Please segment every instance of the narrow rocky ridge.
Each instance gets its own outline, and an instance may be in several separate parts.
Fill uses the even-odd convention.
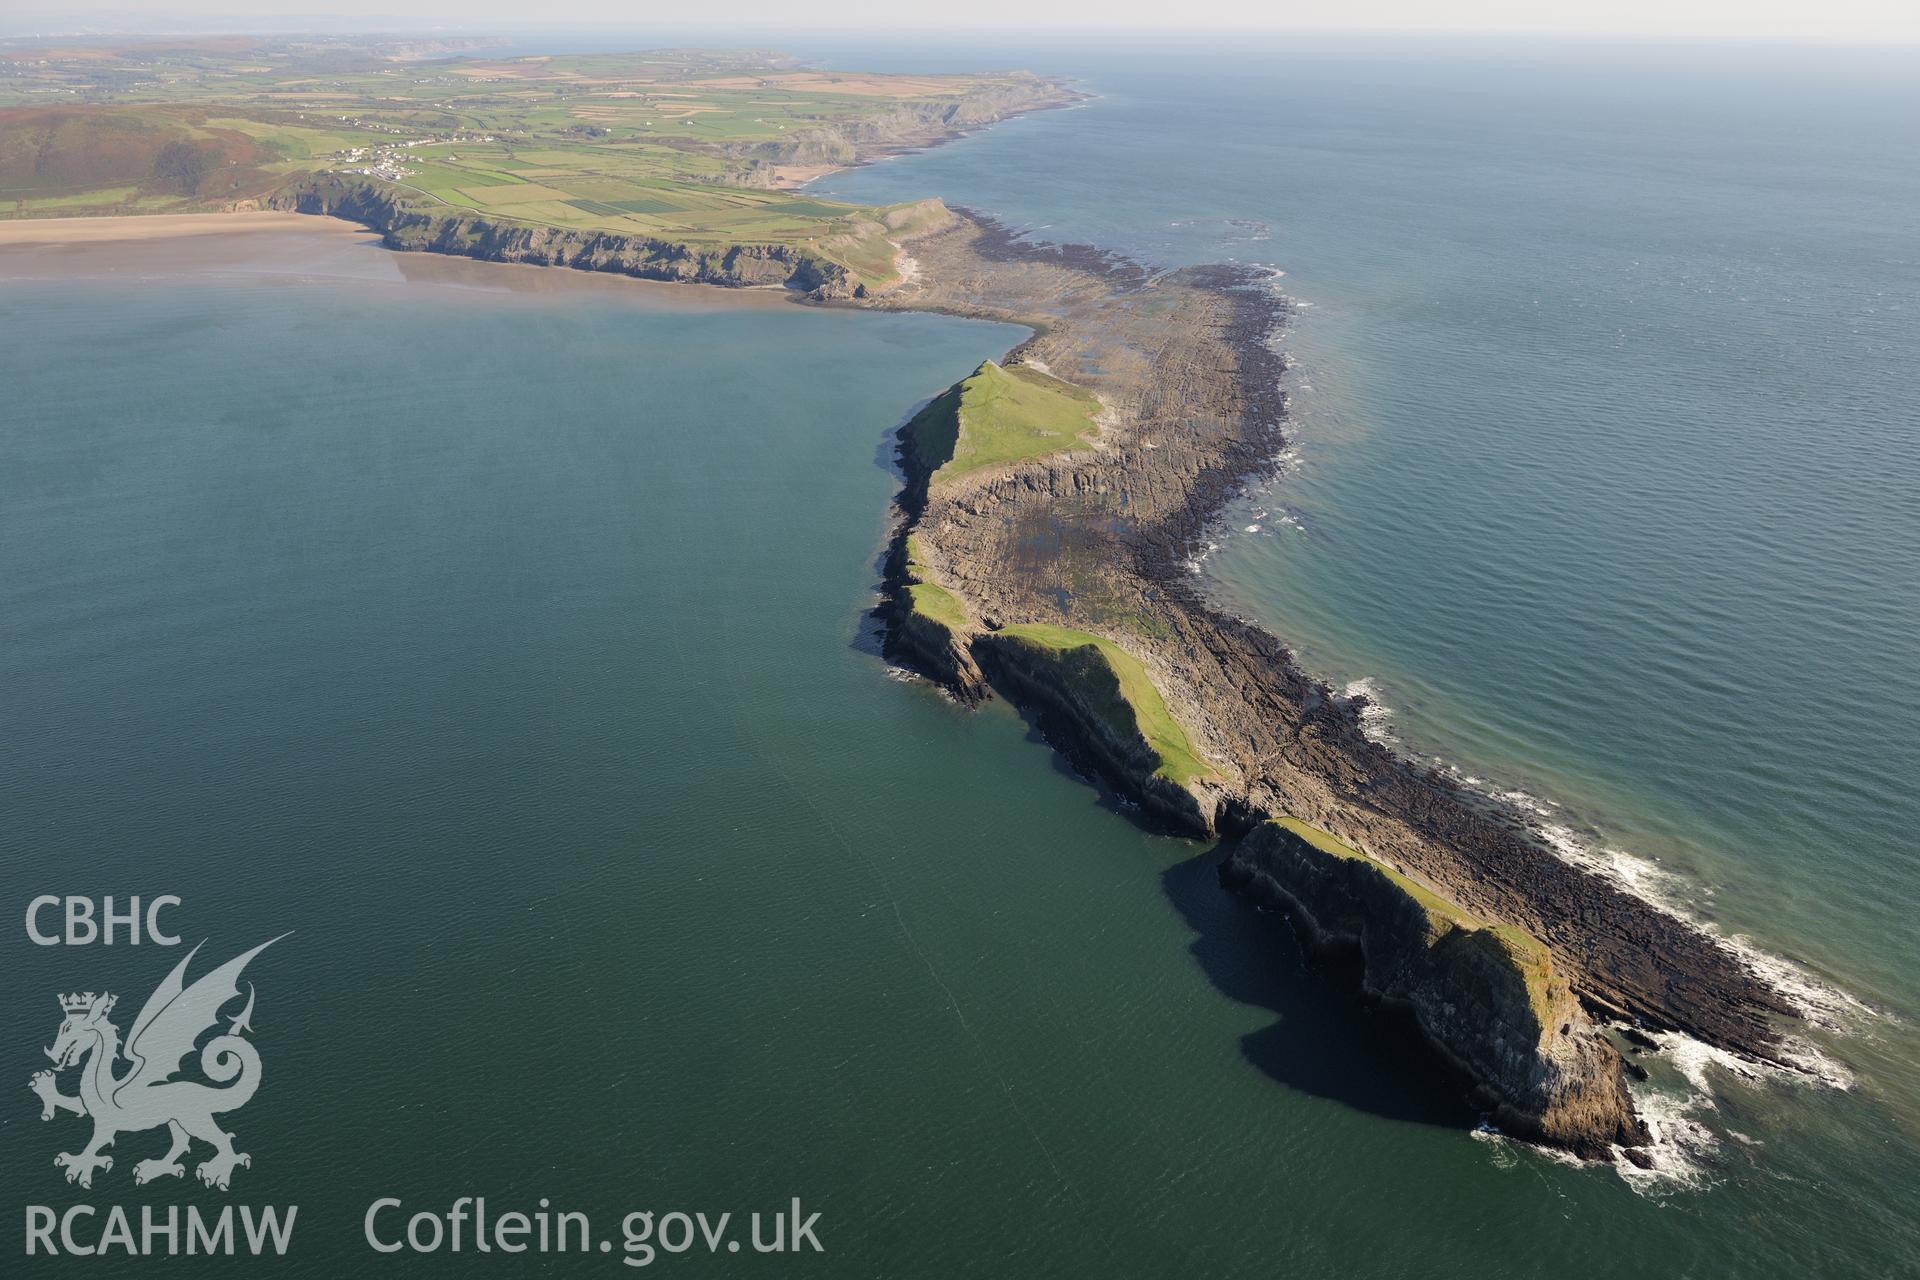
[[[1521,928],[1545,944],[1571,992],[1595,1012],[1682,1031],[1750,1058],[1779,1062],[1778,1023],[1793,1010],[1715,938],[1555,856],[1515,813],[1365,736],[1356,704],[1304,672],[1274,635],[1214,608],[1189,560],[1211,524],[1250,480],[1270,475],[1284,441],[1283,361],[1272,342],[1287,309],[1262,273],[1226,265],[1157,272],[1090,246],[1034,245],[992,219],[964,212],[956,223],[908,244],[920,268],[912,281],[866,305],[935,310],[1028,324],[1036,334],[1009,354],[1098,393],[1113,412],[1094,446],[1005,466],[937,488],[905,449],[899,529],[887,561],[889,637],[893,652],[972,702],[990,695],[995,630],[1013,623],[1062,625],[1103,636],[1136,657],[1225,781],[1212,808],[1183,823],[1138,776],[1118,789],[1192,834],[1237,836],[1283,814],[1302,818],[1477,916]],[[1422,1017],[1430,1036],[1502,1098],[1503,1113],[1525,1133],[1593,1156],[1640,1138],[1617,1052],[1576,1005],[1557,1025],[1544,1028],[1532,1074],[1491,1075],[1471,1020]],[[957,627],[916,618],[905,591],[914,583],[933,583],[965,607]],[[1432,968],[1394,996],[1431,1011],[1445,1005],[1446,971]],[[1042,723],[1082,759],[1114,760],[1058,713]],[[1268,897],[1289,890],[1273,870],[1293,864],[1268,858],[1260,873]],[[1254,884],[1254,867],[1235,850],[1232,881]],[[1031,701],[1031,681],[1012,680],[1002,692]],[[1289,893],[1297,912],[1317,915],[1299,892]]]

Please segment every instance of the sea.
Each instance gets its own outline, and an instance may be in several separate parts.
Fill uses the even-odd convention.
[[[1912,51],[1292,37],[880,36],[798,31],[754,38],[834,66],[919,72],[1021,66],[1074,77],[1090,98],[813,184],[817,194],[875,203],[938,195],[1054,240],[1095,243],[1155,265],[1255,263],[1289,299],[1289,445],[1192,555],[1196,577],[1342,691],[1368,696],[1370,731],[1518,807],[1562,854],[1713,930],[1797,1002],[1796,1071],[1761,1070],[1669,1035],[1636,1090],[1657,1138],[1653,1170],[1576,1164],[1493,1133],[1401,1023],[1302,954],[1282,921],[1220,891],[1208,845],[1149,834],[1079,778],[1003,702],[968,712],[880,658],[869,619],[896,486],[888,435],[907,413],[1023,331],[949,316],[870,314],[394,254],[339,226],[0,254],[0,878],[16,923],[36,896],[167,902],[155,920],[184,945],[38,945],[18,923],[2,929],[0,1180],[11,1274],[263,1274],[251,1258],[22,1257],[32,1207],[299,1206],[281,1275],[614,1275],[642,1260],[680,1275],[1125,1277],[1920,1274],[1920,373],[1920,55]],[[72,991],[116,992],[121,1027],[195,942],[194,975],[274,937],[246,971],[263,1083],[224,1123],[251,1158],[227,1191],[131,1176],[165,1136],[125,1132],[89,1191],[53,1166],[86,1132],[28,1092]],[[521,1255],[374,1250],[462,1197],[486,1197],[489,1213],[585,1212],[593,1248]],[[633,1245],[673,1213],[772,1217],[799,1200],[822,1252]],[[660,45],[657,31],[516,32],[526,53]]]

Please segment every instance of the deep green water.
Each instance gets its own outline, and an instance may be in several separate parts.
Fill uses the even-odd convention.
[[[19,1088],[0,1116],[0,1247],[19,1269],[24,1204],[298,1203],[291,1274],[617,1274],[620,1256],[381,1258],[360,1239],[370,1201],[587,1210],[605,1239],[628,1210],[819,1211],[824,1257],[661,1257],[668,1273],[917,1276],[1911,1274],[1917,1262],[1911,1050],[1913,661],[1911,375],[1895,360],[1916,317],[1903,295],[1843,323],[1762,303],[1703,314],[1668,274],[1634,310],[1550,253],[1512,265],[1527,218],[1487,229],[1490,203],[1524,211],[1574,178],[1539,166],[1569,125],[1534,118],[1520,160],[1433,103],[1513,117],[1496,93],[1432,90],[1393,117],[1376,91],[1199,68],[1154,79],[1083,54],[1110,98],[834,181],[937,192],[1176,261],[1233,253],[1282,263],[1302,298],[1299,470],[1262,508],[1303,524],[1230,539],[1208,564],[1332,676],[1375,676],[1403,739],[1568,809],[1590,847],[1661,859],[1687,902],[1897,1016],[1825,1046],[1857,1073],[1853,1091],[1715,1083],[1711,1108],[1663,1069],[1666,1115],[1693,1108],[1668,1180],[1634,1182],[1487,1140],[1403,1034],[1303,969],[1278,923],[1219,893],[1205,848],[1143,835],[1069,776],[1002,705],[971,715],[888,673],[862,640],[891,493],[884,437],[906,410],[1020,333],[946,318],[716,306],[641,290],[507,291],[513,269],[430,270],[338,236],[291,239],[220,262],[160,244],[119,259],[0,261],[0,882],[8,887],[0,1014]],[[31,947],[17,921],[32,894],[180,894],[173,923],[215,960],[293,928],[254,968],[266,1084],[229,1123],[254,1159],[226,1198],[192,1184],[133,1188],[129,1168],[161,1142],[129,1135],[90,1194],[66,1186],[50,1162],[83,1132],[71,1116],[43,1125],[24,1084],[57,1026],[56,991],[118,990],[125,1022],[176,952]],[[1912,261],[1861,207],[1855,253],[1790,227],[1675,226],[1673,243],[1828,245],[1801,281],[1857,265],[1827,305],[1911,283]],[[1260,100],[1281,150],[1230,174],[1183,168],[1218,124]],[[194,1274],[186,1265],[26,1261],[22,1274]],[[1451,172],[1416,128],[1448,133],[1484,167],[1435,192]],[[1234,248],[1245,227],[1164,228],[1186,218],[1268,221],[1273,239]],[[1561,234],[1641,248],[1619,213]],[[1835,155],[1830,169],[1894,183],[1875,163]],[[1364,178],[1402,199],[1345,200]],[[1551,319],[1514,310],[1529,284]]]
[[[173,246],[150,246],[115,277],[8,282],[0,293],[9,412],[4,497],[6,879],[17,915],[37,892],[180,894],[176,926],[218,959],[290,928],[298,931],[255,963],[266,1084],[230,1124],[254,1158],[230,1198],[301,1206],[289,1274],[335,1276],[369,1260],[360,1215],[380,1195],[441,1209],[463,1193],[531,1211],[540,1197],[593,1213],[607,1236],[627,1210],[819,1210],[824,1258],[728,1260],[749,1275],[1173,1274],[1196,1260],[1221,1274],[1268,1265],[1275,1226],[1293,1223],[1292,1258],[1331,1266],[1348,1246],[1318,1225],[1377,1183],[1327,1184],[1315,1151],[1365,1162],[1449,1222],[1475,1202],[1422,1168],[1527,1185],[1582,1174],[1492,1162],[1449,1097],[1394,1060],[1401,1043],[1298,969],[1272,927],[1218,892],[1201,848],[1142,835],[1062,771],[1004,707],[965,715],[924,687],[897,683],[859,643],[893,485],[881,444],[906,407],[1019,338],[1016,330],[934,317],[647,306],[600,292],[545,298],[401,282],[392,258],[334,239],[275,247],[294,275],[164,270]],[[56,991],[115,989],[132,1009],[177,957],[164,949],[34,948],[16,924],[5,935],[4,1020],[19,1088],[2,1127],[11,1255],[25,1204],[221,1202],[196,1186],[130,1184],[155,1136],[128,1136],[90,1195],[62,1183],[50,1157],[78,1145],[78,1121],[42,1124],[24,1084],[57,1026]],[[548,1258],[556,1273],[615,1273],[617,1260]],[[472,1274],[473,1259],[441,1256],[404,1273]],[[717,1270],[691,1254],[655,1264],[691,1274]]]

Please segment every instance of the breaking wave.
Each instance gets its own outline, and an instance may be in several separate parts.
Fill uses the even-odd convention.
[[[1349,701],[1363,697],[1366,701],[1359,711],[1361,731],[1371,741],[1385,745],[1396,741],[1391,725],[1391,710],[1380,700],[1378,686],[1372,677],[1363,677],[1350,682],[1343,687],[1342,693]]]
[[[1785,957],[1763,950],[1744,935],[1728,933],[1696,911],[1698,900],[1711,892],[1647,857],[1584,839],[1560,804],[1516,788],[1502,788],[1436,756],[1429,762],[1456,781],[1519,812],[1532,832],[1562,860],[1602,878],[1702,933],[1787,1003],[1807,1025],[1831,1035],[1857,1035],[1886,1015]],[[1853,1089],[1856,1078],[1847,1066],[1807,1038],[1788,1035],[1781,1040],[1778,1057],[1787,1067],[1751,1061],[1676,1032],[1658,1035],[1662,1053],[1696,1091],[1690,1108],[1712,1107],[1712,1090],[1706,1077],[1709,1066],[1751,1083],[1766,1080],[1798,1081],[1840,1090]],[[1392,727],[1392,713],[1374,677],[1361,677],[1341,688],[1346,699],[1365,698],[1360,714],[1361,730],[1369,740],[1386,745],[1400,745]],[[1699,1153],[1700,1143],[1689,1134],[1687,1159]],[[1669,1125],[1678,1132],[1678,1119],[1668,1116]]]
[[[1694,910],[1696,898],[1706,892],[1687,879],[1652,860],[1615,847],[1592,847],[1576,831],[1557,804],[1516,789],[1496,790],[1482,784],[1476,788],[1522,812],[1534,832],[1563,860],[1601,877],[1708,936],[1718,946],[1736,958],[1745,969],[1784,999],[1803,1021],[1828,1033],[1851,1035],[1882,1015],[1865,1003],[1790,960],[1763,950],[1742,934],[1729,934]],[[1852,1074],[1808,1043],[1788,1040],[1786,1056],[1812,1076],[1840,1088],[1851,1087]],[[1453,771],[1469,786],[1480,782]]]
[[[1808,1026],[1831,1035],[1861,1034],[1868,1023],[1887,1016],[1796,963],[1760,948],[1744,935],[1728,933],[1697,910],[1711,891],[1649,858],[1586,837],[1560,804],[1469,774],[1442,758],[1429,762],[1461,784],[1510,807],[1561,860],[1596,875],[1701,932],[1783,1000]],[[1704,1178],[1704,1159],[1717,1140],[1698,1117],[1715,1109],[1708,1068],[1749,1083],[1786,1078],[1843,1090],[1854,1087],[1854,1076],[1846,1066],[1806,1038],[1786,1037],[1777,1055],[1787,1066],[1753,1062],[1676,1033],[1660,1036],[1660,1051],[1692,1089],[1684,1096],[1653,1092],[1635,1096],[1655,1137],[1654,1168],[1646,1171],[1624,1161],[1621,1167],[1636,1185],[1690,1185]],[[1298,447],[1290,443],[1271,459],[1271,472],[1248,490],[1256,505],[1244,532],[1270,531],[1278,524],[1304,525],[1282,512],[1272,493],[1302,465]],[[1348,700],[1365,699],[1359,710],[1360,728],[1369,741],[1400,748],[1391,710],[1374,676],[1351,680],[1340,690]],[[1282,271],[1271,270],[1265,286],[1296,310],[1302,305],[1281,290]],[[1188,563],[1195,573],[1220,544],[1211,542]],[[1311,389],[1311,384],[1296,376],[1288,392]],[[1281,329],[1267,340],[1281,355]]]
[[[1635,1091],[1634,1102],[1649,1135],[1649,1145],[1639,1149],[1650,1165],[1644,1169],[1620,1155],[1614,1166],[1623,1180],[1641,1195],[1669,1194],[1677,1191],[1706,1189],[1712,1182],[1711,1170],[1720,1139],[1698,1116],[1702,1108],[1711,1109],[1711,1103],[1698,1094],[1684,1095],[1648,1089]]]

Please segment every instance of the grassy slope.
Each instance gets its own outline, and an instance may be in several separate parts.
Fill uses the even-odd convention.
[[[1099,409],[1099,401],[1088,391],[1024,365],[1004,368],[988,360],[969,378],[958,384],[957,429],[949,459],[939,474],[946,480],[978,469],[1041,456],[1087,443],[1094,430],[1093,418]]]
[[[1115,737],[1124,740],[1138,733],[1161,759],[1155,774],[1181,785],[1213,777],[1215,773],[1195,751],[1185,731],[1169,711],[1162,696],[1141,664],[1117,645],[1103,637],[1064,627],[1040,624],[1016,624],[995,633],[998,637],[1028,646],[1052,661],[1088,712],[1101,718]]]
[[[952,631],[960,630],[969,623],[963,606],[954,594],[928,580],[925,567],[919,558],[916,540],[910,535],[907,540],[907,569],[909,576],[915,580],[907,589],[912,610]]]
[[[917,463],[932,473],[934,485],[982,468],[1038,457],[1089,442],[1100,401],[1088,391],[1025,365],[1003,367],[987,360],[969,377],[935,397],[910,423],[904,437]],[[1047,624],[1015,624],[994,633],[998,640],[1026,646],[1051,665],[1087,713],[1099,717],[1116,741],[1142,737],[1160,760],[1155,774],[1181,786],[1217,775],[1198,754],[1143,666],[1116,643],[1092,633]],[[923,581],[908,588],[913,610],[951,628],[967,622],[962,604],[951,593],[924,581],[915,540],[907,539],[908,574]]]
[[[273,184],[276,154],[242,131],[192,116],[133,110],[103,111],[69,107],[0,109],[0,217],[10,212],[152,212],[177,207],[199,207]],[[161,162],[168,148],[190,148],[195,158],[191,174],[165,170]]]
[[[1298,836],[1322,853],[1371,865],[1415,901],[1441,926],[1436,932],[1444,933],[1446,927],[1456,926],[1467,931],[1485,927],[1486,922],[1436,894],[1418,882],[1342,842],[1328,832],[1293,817],[1275,819],[1278,825]]]

